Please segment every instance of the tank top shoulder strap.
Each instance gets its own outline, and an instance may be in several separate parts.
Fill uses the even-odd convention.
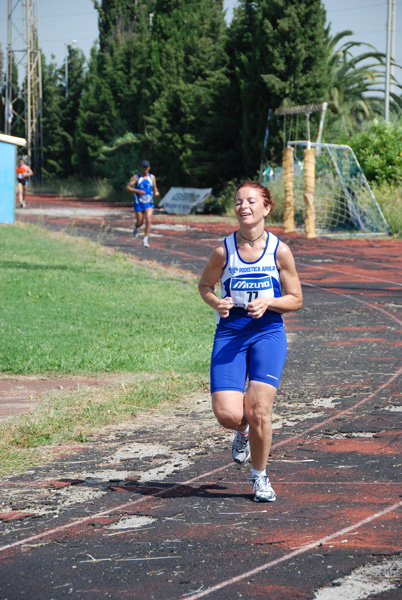
[[[230,235],[224,239],[224,243],[226,252],[226,260],[225,264],[224,269],[228,266],[232,266],[232,265],[235,260],[236,256],[236,246],[235,237],[236,233],[234,231],[234,233]]]
[[[268,242],[266,248],[266,252],[271,254],[275,254],[279,243],[279,241],[278,237],[273,234],[269,232],[268,235]]]
[[[228,255],[229,255],[233,254],[236,250],[235,236],[236,234],[235,232],[225,238],[224,243],[225,241],[225,245]]]

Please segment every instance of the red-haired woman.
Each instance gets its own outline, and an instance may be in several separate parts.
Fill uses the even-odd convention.
[[[217,324],[211,361],[211,390],[213,411],[219,423],[226,428],[237,431],[232,446],[233,461],[242,464],[251,457],[254,501],[274,501],[276,496],[266,472],[266,468],[272,442],[272,408],[286,357],[287,345],[282,314],[300,309],[302,305],[302,292],[293,257],[289,247],[272,234],[265,230],[265,220],[272,212],[274,205],[269,189],[254,181],[248,181],[239,186],[235,195],[235,212],[240,228],[215,248],[204,270],[199,285],[200,297],[217,312]],[[221,299],[215,293],[215,285],[221,280]]]

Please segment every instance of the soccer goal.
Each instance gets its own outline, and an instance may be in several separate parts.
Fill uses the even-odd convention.
[[[316,234],[362,233],[367,234],[389,234],[389,227],[352,149],[347,145],[325,144],[303,141],[288,141],[284,154],[289,164],[284,163],[285,195],[286,187],[291,188],[287,193],[293,193],[293,207],[287,204],[286,210],[294,220],[295,229],[304,227],[307,233],[313,231],[312,238]]]
[[[283,177],[284,193],[284,232],[291,232],[304,227],[307,238],[313,238],[320,234],[360,233],[365,234],[389,234],[389,229],[385,219],[356,157],[350,146],[321,143],[327,103],[324,103],[282,107],[275,110],[273,115],[283,119],[283,154],[282,167],[270,172],[262,170],[263,160],[261,163],[260,176],[265,179],[278,181],[278,176]],[[317,111],[321,113],[315,142],[311,142],[310,127],[310,116]],[[298,141],[298,131],[299,117],[304,118],[306,129],[306,139]],[[266,152],[268,136],[268,125],[264,142],[264,156]],[[293,131],[296,137],[292,139]]]

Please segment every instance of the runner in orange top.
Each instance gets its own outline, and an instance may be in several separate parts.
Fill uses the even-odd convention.
[[[19,202],[19,207],[25,207],[25,193],[27,178],[33,176],[33,171],[29,166],[25,164],[24,159],[20,158],[18,164],[16,171],[17,181],[17,187]]]

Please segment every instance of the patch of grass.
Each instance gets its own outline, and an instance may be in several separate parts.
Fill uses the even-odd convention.
[[[92,243],[49,232],[31,225],[10,226],[0,228],[0,372],[17,374],[54,373],[58,374],[174,370],[178,372],[207,374],[214,326],[214,314],[200,298],[194,281],[172,276],[166,271],[152,271],[132,264],[128,258],[119,254],[107,255],[104,249]]]
[[[393,185],[388,183],[381,183],[383,184],[372,185],[372,191],[383,213],[391,232],[392,233],[400,237],[402,236],[402,186]]]
[[[47,461],[59,452],[54,448],[62,444],[72,444],[89,441],[89,436],[97,435],[102,428],[120,423],[135,422],[136,415],[142,411],[157,408],[161,403],[174,402],[197,391],[207,390],[207,378],[193,374],[181,375],[172,371],[168,372],[128,374],[120,374],[113,383],[95,388],[91,387],[72,392],[59,391],[49,394],[46,402],[42,401],[35,410],[6,420],[0,427],[0,474],[14,473]]]
[[[161,403],[174,401],[196,391],[207,390],[210,353],[215,323],[214,313],[200,299],[194,278],[172,274],[165,270],[150,270],[134,264],[124,255],[110,252],[92,242],[58,233],[52,233],[33,225],[0,226],[0,372],[12,374],[45,374],[50,375],[118,373],[122,380],[131,380],[128,385],[55,394],[31,412],[7,419],[0,427],[0,459],[2,473],[17,472],[50,459],[50,449],[60,444],[84,442],[92,432],[98,432],[102,427],[128,421],[139,411],[156,407]]]
[[[71,177],[64,179],[57,179],[46,181],[42,189],[32,188],[36,191],[44,191],[62,196],[89,197],[98,197],[104,199],[108,198],[109,199],[112,193],[112,188],[105,178],[84,179],[75,177]]]

